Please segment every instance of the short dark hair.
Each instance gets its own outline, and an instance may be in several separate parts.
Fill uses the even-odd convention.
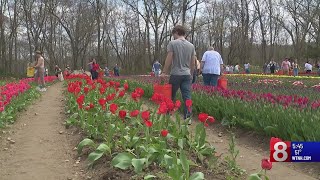
[[[185,36],[186,34],[186,30],[184,26],[180,25],[177,25],[173,28],[172,33],[173,34],[177,33],[179,36]]]

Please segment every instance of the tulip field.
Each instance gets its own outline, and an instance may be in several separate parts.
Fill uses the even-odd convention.
[[[212,161],[216,160],[214,147],[206,143],[206,135],[205,126],[215,121],[214,117],[204,113],[199,114],[199,124],[197,125],[195,135],[191,136],[189,132],[187,123],[180,120],[179,115],[174,116],[175,112],[180,108],[181,104],[179,100],[173,102],[169,99],[159,94],[153,94],[151,98],[153,103],[159,108],[151,108],[143,105],[143,98],[145,95],[145,90],[140,87],[136,87],[132,88],[130,83],[121,83],[117,81],[107,81],[100,79],[95,83],[88,77],[78,75],[70,78],[74,80],[69,81],[67,89],[68,109],[71,116],[67,122],[67,125],[76,125],[85,131],[89,138],[82,139],[77,148],[80,155],[84,148],[88,146],[94,149],[88,156],[89,164],[92,165],[104,155],[111,158],[109,166],[123,170],[134,169],[128,172],[132,176],[136,176],[137,179],[151,179],[157,177],[163,179],[178,179],[197,180],[204,179],[205,174],[210,174],[207,170],[198,165],[201,164],[208,166]],[[114,179],[116,174],[110,173],[108,178]],[[191,109],[192,100],[188,104]],[[97,138],[100,143],[96,143]]]
[[[258,132],[263,135],[279,137],[285,140],[306,141],[320,141],[320,132],[316,130],[320,122],[320,104],[319,89],[320,77],[303,77],[295,78],[291,77],[252,75],[228,75],[228,90],[205,87],[201,83],[193,84],[193,94],[192,98],[193,102],[193,109],[195,113],[205,112],[212,115],[224,125],[231,125]],[[152,85],[160,81],[149,77],[137,76],[135,77],[122,77],[129,80],[130,87],[142,87],[146,93],[146,97],[152,97]]]
[[[86,157],[89,167],[93,167],[97,164],[103,164],[105,172],[103,179],[146,179],[200,180],[205,179],[240,179],[247,178],[239,171],[235,171],[235,159],[221,159],[213,145],[208,142],[208,127],[220,123],[228,129],[239,128],[248,131],[255,131],[263,137],[275,137],[290,141],[320,141],[320,132],[316,130],[320,124],[320,77],[302,77],[251,75],[226,75],[228,82],[228,89],[207,87],[203,85],[200,78],[197,83],[192,85],[192,99],[186,101],[186,106],[193,111],[193,128],[189,128],[188,122],[181,119],[183,103],[178,93],[178,100],[174,101],[162,95],[153,92],[153,85],[168,82],[167,78],[160,79],[148,76],[126,76],[115,78],[104,78],[93,81],[89,76],[81,74],[67,76],[64,83],[65,107],[67,118],[65,122],[66,128],[75,127],[83,133],[75,149],[79,157]],[[40,96],[40,92],[36,91],[33,78],[8,81],[0,81],[0,128],[14,122],[18,113],[34,100]],[[272,169],[272,163],[264,157],[261,163],[261,169],[268,170]],[[251,174],[249,179],[258,179],[266,174]],[[57,77],[46,77],[46,83],[54,83]],[[230,143],[228,151],[235,153],[234,144]]]
[[[16,118],[17,114],[17,112],[19,112],[24,109],[29,104],[40,95],[34,88],[32,88],[31,84],[34,80],[33,78],[29,78],[27,79],[23,79],[16,81],[0,81],[0,128],[6,125],[7,124],[13,123]],[[55,76],[50,76],[45,78],[45,82],[49,83],[53,82],[56,78]]]

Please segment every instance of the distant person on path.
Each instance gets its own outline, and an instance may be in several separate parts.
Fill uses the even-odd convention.
[[[263,74],[267,74],[268,66],[268,64],[266,62],[263,66]]]
[[[153,68],[152,68],[154,73],[156,77],[159,77],[160,75],[160,73],[162,65],[157,61],[155,61],[154,65],[153,63]]]
[[[250,74],[250,65],[251,64],[247,63],[245,65],[244,63],[245,72],[246,74]]]
[[[276,67],[276,63],[272,60],[270,64],[270,73],[273,74],[275,73]]]
[[[305,64],[305,70],[307,74],[310,74],[312,71],[312,64],[308,63],[310,62],[308,60]]]
[[[107,66],[105,66],[104,73],[105,71],[105,76],[107,76],[108,78],[109,74],[109,70]]]
[[[319,61],[316,65],[316,68],[319,70],[317,70],[319,77],[320,75],[320,63]]]
[[[114,71],[114,75],[116,76],[120,76],[119,72],[120,70],[119,66],[118,65],[117,63],[113,69]]]
[[[298,76],[299,70],[298,71],[299,67],[296,59],[295,61],[292,66],[293,66],[293,76],[296,76],[294,77]]]
[[[194,84],[197,80],[198,75],[199,77],[200,71],[201,66],[199,61],[196,57],[195,64],[195,66],[193,75],[192,84]]]
[[[58,76],[61,72],[61,70],[58,65],[56,65],[54,70],[55,72],[56,77],[58,77]]]
[[[289,72],[291,64],[290,63],[288,58],[284,58],[286,59],[282,62],[282,68],[284,75],[289,75]]]
[[[218,52],[214,50],[214,47],[210,47],[209,46],[208,51],[205,52],[202,58],[202,62],[201,66],[203,77],[204,85],[209,86],[217,87],[218,83],[218,79],[219,77],[222,73],[223,65],[223,61],[221,56]],[[227,72],[229,72],[228,69]]]
[[[191,117],[192,111],[190,107],[188,108],[186,104],[186,100],[191,100],[191,86],[195,65],[196,56],[195,49],[194,45],[185,39],[186,31],[184,27],[180,25],[178,25],[173,28],[172,33],[174,40],[170,41],[167,47],[167,55],[163,71],[163,75],[170,74],[170,78],[169,82],[172,86],[172,100],[175,101],[177,92],[180,88],[182,96],[184,103],[184,119]],[[171,71],[168,70],[171,65]],[[191,124],[191,120],[187,123]]]
[[[38,85],[37,90],[41,91],[42,92],[46,91],[45,84],[44,75],[45,77],[45,72],[44,59],[42,55],[42,52],[40,51],[36,51],[36,64],[34,68],[36,69],[35,80],[35,82],[37,82],[39,86]]]
[[[88,64],[91,76],[92,77],[93,72],[92,71],[93,67],[92,64],[93,60],[92,58]]]
[[[92,80],[94,80],[98,79],[99,75],[98,71],[100,68],[99,64],[95,62],[97,61],[94,59],[92,61]]]
[[[240,71],[240,67],[238,63],[235,65],[234,72],[234,73],[238,74]]]

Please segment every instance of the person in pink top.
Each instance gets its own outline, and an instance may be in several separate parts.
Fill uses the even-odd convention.
[[[288,59],[289,58],[285,58],[285,59],[282,63],[282,68],[283,72],[285,75],[289,75],[290,63]]]

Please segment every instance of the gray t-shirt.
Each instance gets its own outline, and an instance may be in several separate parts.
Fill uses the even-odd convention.
[[[186,40],[178,39],[176,40],[174,40],[170,41],[167,47],[167,51],[169,52],[173,52],[173,62],[171,66],[171,70],[170,75],[191,75],[190,69],[190,65],[191,61],[195,55],[195,48],[193,44]]]

